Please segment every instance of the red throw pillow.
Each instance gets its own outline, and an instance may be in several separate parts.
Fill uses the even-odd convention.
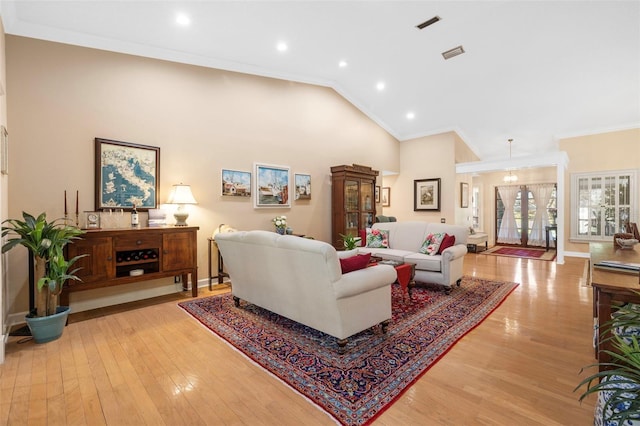
[[[454,245],[455,245],[455,236],[446,234],[442,241],[438,251],[437,254],[441,254],[445,249]]]
[[[343,274],[357,270],[362,269],[366,267],[370,260],[371,254],[369,253],[365,253],[367,254],[357,255],[349,258],[339,259],[340,261],[342,272]]]
[[[361,239],[360,242],[360,246],[366,246],[366,229],[363,229],[359,230],[359,235]]]

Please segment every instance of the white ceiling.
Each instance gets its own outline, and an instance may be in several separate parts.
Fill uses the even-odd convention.
[[[401,141],[454,129],[483,160],[508,157],[508,138],[513,138],[513,157],[557,149],[558,138],[640,126],[640,1],[284,1],[57,1],[0,1],[5,33],[328,86],[338,92]],[[446,61],[440,53],[462,44],[467,53]],[[174,22],[178,11],[189,15],[192,25],[183,28]],[[437,14],[443,20],[421,31],[414,27]],[[284,40],[290,48],[284,53],[276,50],[276,44]],[[386,89],[380,92],[374,86],[383,79]],[[408,111],[416,113],[413,121],[405,118]],[[337,67],[340,60],[349,62],[346,68]]]

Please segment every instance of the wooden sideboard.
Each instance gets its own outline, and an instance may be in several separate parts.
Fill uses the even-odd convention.
[[[612,342],[602,336],[600,330],[606,329],[606,324],[611,320],[612,304],[640,303],[640,295],[635,292],[640,292],[640,278],[638,273],[625,272],[601,268],[594,266],[604,260],[611,260],[632,263],[640,263],[640,252],[637,245],[632,249],[622,249],[615,247],[613,243],[590,243],[590,280],[593,287],[593,314],[598,327],[595,338],[595,355],[599,363],[606,363],[611,361],[610,356],[602,351],[607,350],[612,351]]]
[[[151,228],[121,229],[89,230],[79,239],[67,245],[67,254],[69,258],[83,254],[89,255],[78,260],[74,266],[82,267],[77,274],[83,281],[68,280],[61,295],[61,305],[69,305],[69,294],[73,292],[133,283],[154,279],[173,276],[181,276],[184,290],[190,273],[192,282],[192,296],[197,297],[197,235],[198,227],[153,227]],[[133,270],[143,270],[142,275],[130,275]]]

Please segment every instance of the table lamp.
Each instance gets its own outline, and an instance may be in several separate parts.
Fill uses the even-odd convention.
[[[174,204],[179,205],[173,216],[176,220],[175,226],[188,226],[186,222],[189,215],[185,207],[186,204],[197,204],[197,202],[193,196],[190,186],[181,183],[174,185],[169,197],[167,204]]]

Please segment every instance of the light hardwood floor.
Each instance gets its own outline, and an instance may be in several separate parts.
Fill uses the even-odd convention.
[[[77,315],[59,340],[47,344],[19,343],[20,337],[11,337],[7,347],[6,363],[0,367],[0,424],[19,425],[101,425],[331,425],[333,421],[301,396],[232,349],[176,306],[178,300],[187,300],[189,295],[184,293],[161,303],[146,303],[104,311],[106,315],[86,320],[87,314]],[[515,281],[521,284],[494,313],[468,334],[375,421],[374,425],[592,425],[594,397],[580,405],[573,390],[580,379],[580,368],[593,362],[591,288],[584,285],[585,260],[568,257],[564,266],[552,262],[470,254],[465,257],[465,274],[484,278]],[[229,291],[225,285],[213,292]],[[202,296],[213,294],[202,288]]]

